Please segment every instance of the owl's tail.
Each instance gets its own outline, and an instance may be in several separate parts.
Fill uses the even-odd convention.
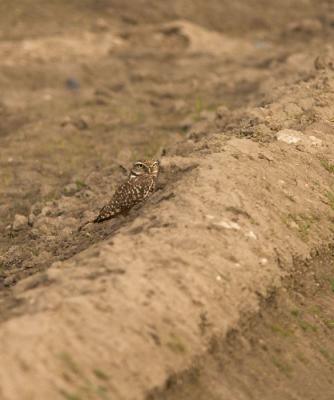
[[[112,216],[101,213],[97,216],[97,217],[93,219],[88,221],[83,224],[78,228],[78,232],[82,231],[87,225],[95,223],[99,223],[104,222],[104,221],[109,219],[113,217]]]
[[[106,219],[110,219],[105,217],[104,216],[100,214],[91,222],[96,223],[100,223],[106,220]]]

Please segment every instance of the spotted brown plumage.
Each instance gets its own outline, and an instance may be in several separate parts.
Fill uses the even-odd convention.
[[[126,182],[120,185],[116,190],[110,202],[101,209],[98,215],[93,222],[98,223],[128,211],[134,206],[144,201],[150,194],[154,192],[155,188],[155,177],[148,175],[144,175],[130,179]]]
[[[159,171],[159,161],[153,160],[146,160],[142,161],[138,161],[134,164],[126,181],[117,187],[111,199],[100,211],[95,219],[86,223],[78,229],[80,230],[89,223],[99,223],[125,213],[129,211],[134,206],[144,201],[155,191],[156,183]]]

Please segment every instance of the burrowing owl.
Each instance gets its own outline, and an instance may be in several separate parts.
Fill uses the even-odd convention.
[[[93,220],[89,221],[79,228],[80,230],[89,223],[99,223],[125,213],[129,211],[134,206],[144,201],[155,191],[157,178],[158,176],[160,163],[156,160],[145,160],[143,161],[138,161],[134,163],[127,180],[116,188],[115,192],[108,204],[105,205],[100,211],[97,217]]]

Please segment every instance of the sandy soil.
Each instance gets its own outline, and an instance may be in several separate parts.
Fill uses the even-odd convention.
[[[60,1],[49,4],[28,0],[0,3],[0,57],[0,230],[0,399],[209,399],[332,399],[334,359],[334,278],[332,241],[334,213],[333,175],[334,171],[334,51],[331,45],[333,35],[334,7],[327,1],[283,1],[279,8],[275,2],[255,0],[239,1],[173,1],[167,4],[148,1]],[[127,216],[78,232],[77,227],[105,203],[133,160],[154,156],[161,159],[162,169],[157,192],[143,207],[134,210]]]

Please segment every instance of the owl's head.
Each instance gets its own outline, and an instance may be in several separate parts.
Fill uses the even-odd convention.
[[[144,160],[142,161],[138,161],[134,163],[130,173],[130,179],[133,178],[146,174],[152,175],[156,177],[158,176],[160,163],[158,160]]]

